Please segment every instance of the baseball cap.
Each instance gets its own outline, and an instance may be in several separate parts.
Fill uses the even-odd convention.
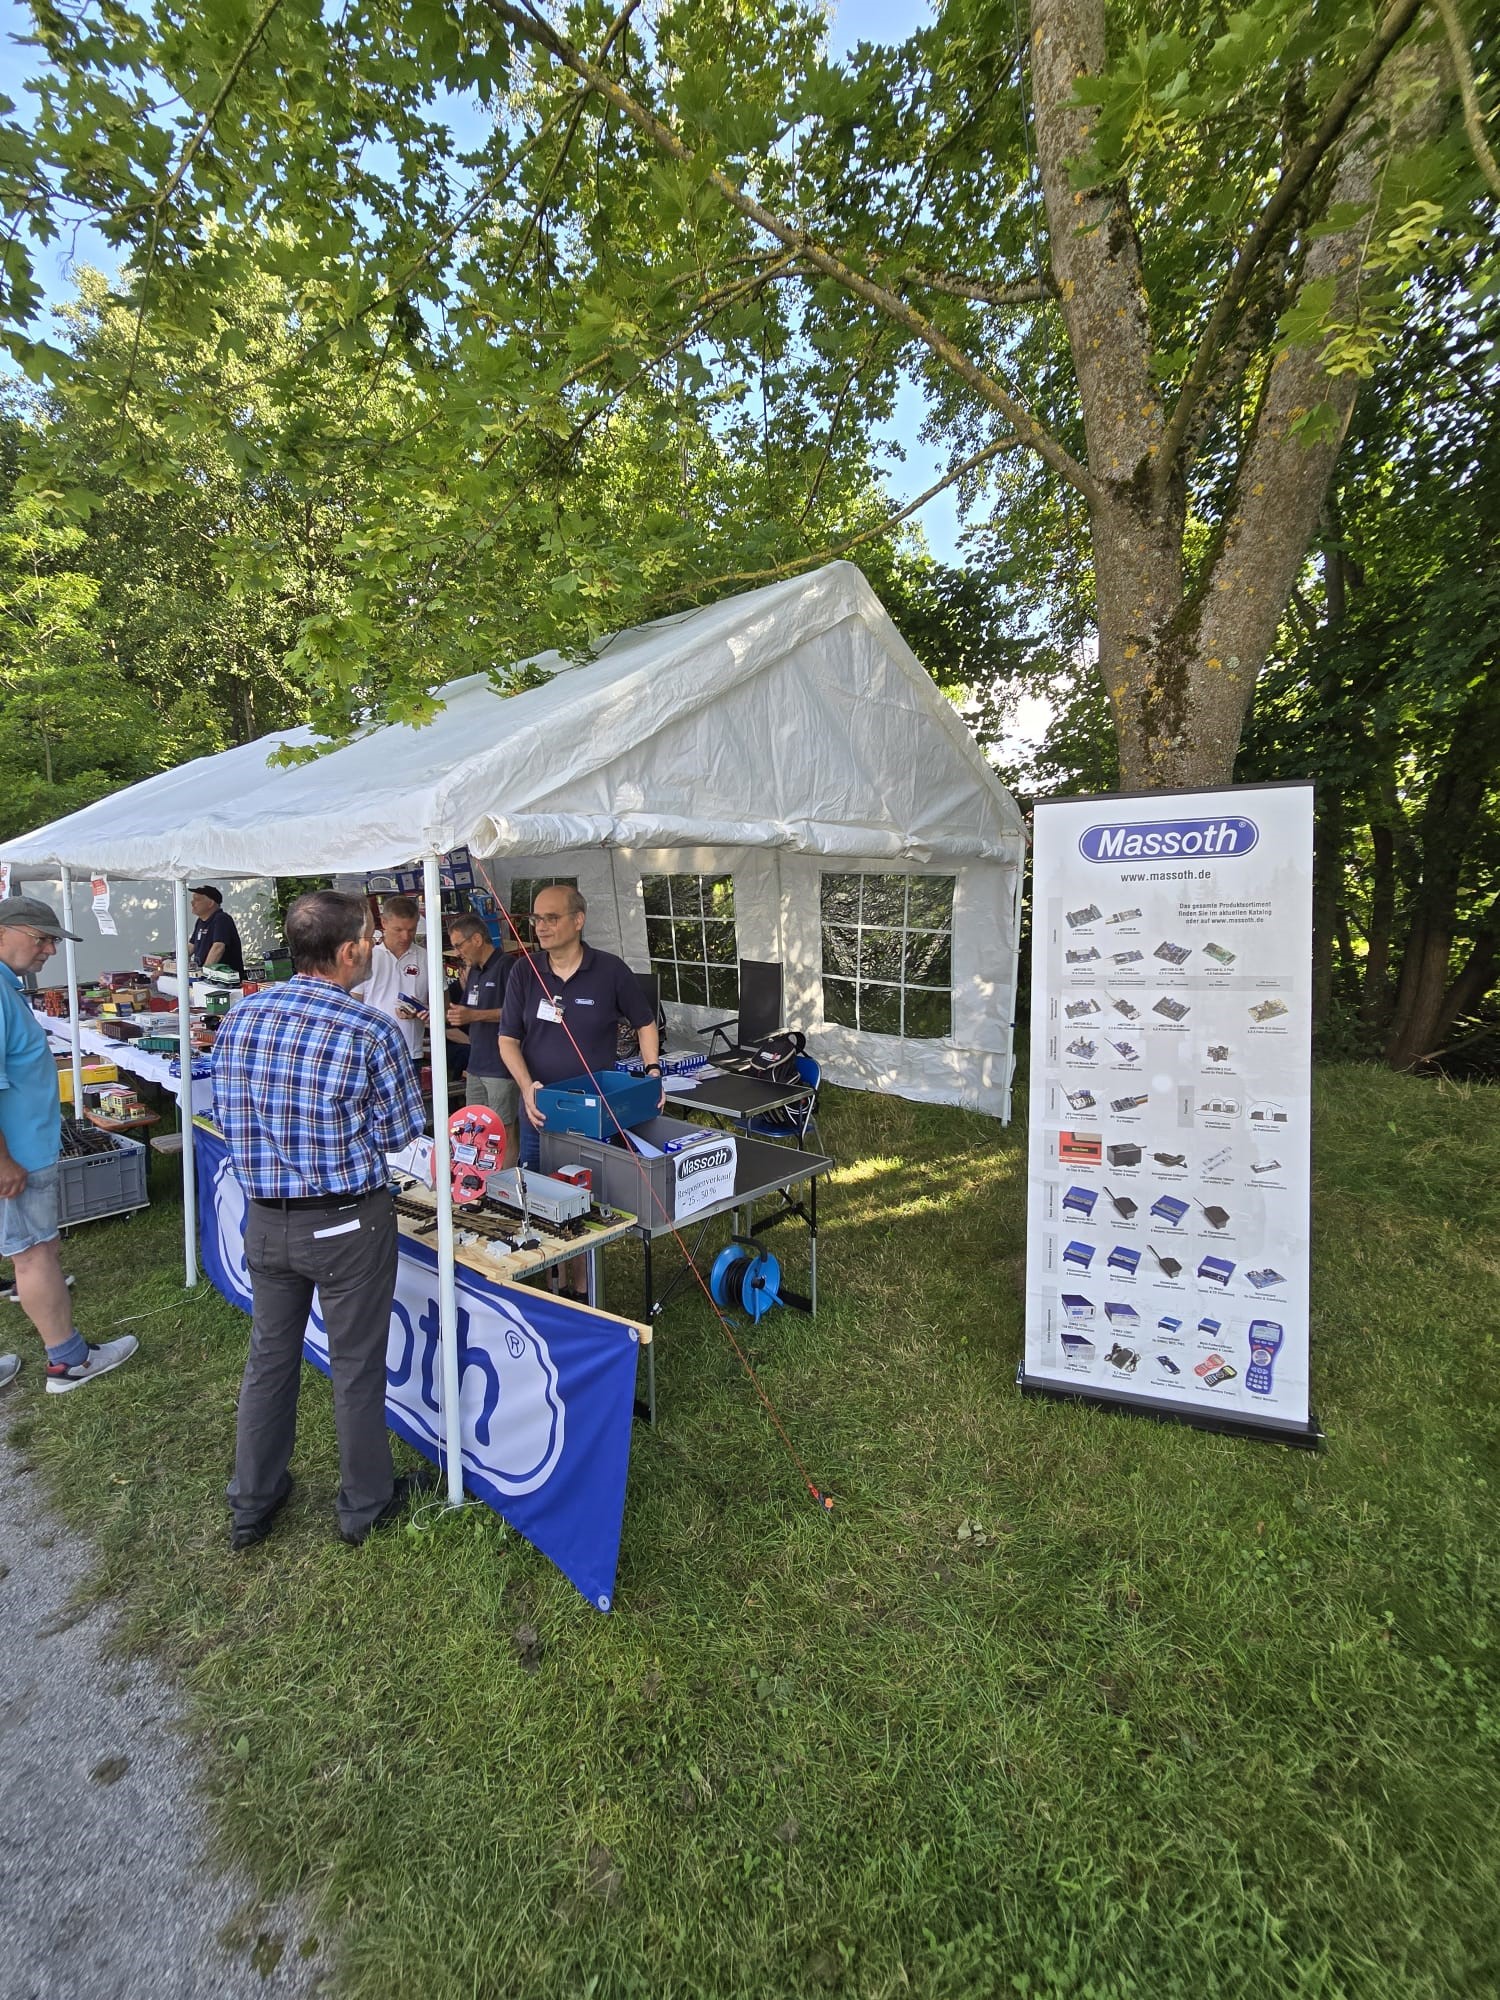
[[[206,895],[222,906],[223,900],[222,890],[213,885],[190,886],[188,891],[189,895]]]
[[[69,939],[75,942],[81,941],[78,935],[65,930],[54,910],[41,899],[22,895],[15,895],[0,900],[0,926],[8,925],[31,928],[47,936]]]

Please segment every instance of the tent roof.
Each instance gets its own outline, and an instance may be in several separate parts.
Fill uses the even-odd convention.
[[[427,726],[383,725],[309,763],[286,768],[267,761],[281,745],[316,741],[307,728],[280,732],[145,780],[3,846],[19,873],[57,866],[134,878],[368,872],[467,845],[477,856],[555,853],[578,847],[773,846],[836,856],[916,861],[1018,856],[1023,840],[1021,815],[951,706],[936,690],[857,567],[841,563],[614,636],[581,665],[550,652],[534,663],[551,675],[545,684],[504,697],[479,673],[440,690],[443,708]]]

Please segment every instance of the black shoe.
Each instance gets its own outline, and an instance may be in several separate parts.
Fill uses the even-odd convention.
[[[433,1490],[438,1484],[438,1472],[429,1465],[397,1478],[389,1501],[366,1527],[357,1531],[340,1529],[341,1539],[348,1545],[360,1547],[370,1534],[389,1526],[401,1515],[410,1501],[422,1494]]]
[[[259,1544],[268,1537],[276,1519],[286,1505],[292,1491],[292,1482],[277,1501],[254,1523],[232,1525],[229,1537],[229,1546],[232,1552],[241,1552]]]

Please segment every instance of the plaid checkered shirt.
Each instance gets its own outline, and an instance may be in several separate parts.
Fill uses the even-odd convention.
[[[214,1112],[237,1178],[250,1197],[270,1199],[363,1192],[387,1180],[386,1153],[406,1145],[424,1130],[424,1108],[404,1039],[394,1022],[324,978],[301,975],[239,1001],[224,1020],[214,1050]]]

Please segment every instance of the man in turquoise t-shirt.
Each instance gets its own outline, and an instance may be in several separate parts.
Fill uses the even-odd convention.
[[[58,1190],[61,1118],[56,1066],[41,1025],[22,995],[22,977],[45,966],[66,933],[53,909],[39,899],[18,895],[0,900],[0,1254],[12,1258],[18,1300],[46,1345],[48,1393],[64,1393],[107,1373],[130,1357],[139,1345],[134,1335],[99,1344],[86,1342],[73,1325],[71,1302],[60,1259]],[[13,1381],[22,1363],[16,1355],[0,1355],[0,1388]]]

